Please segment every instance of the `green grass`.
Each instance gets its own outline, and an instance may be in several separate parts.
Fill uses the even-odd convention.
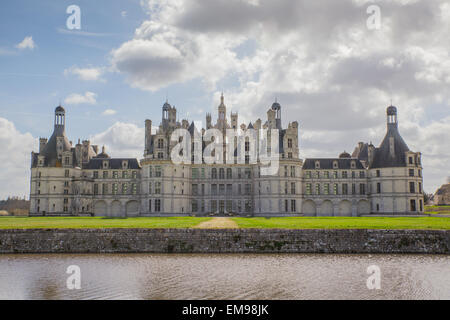
[[[448,205],[442,205],[440,206],[435,205],[431,206],[425,206],[425,213],[430,214],[443,214],[450,215],[450,206]]]
[[[201,222],[209,220],[211,218],[183,217],[148,217],[126,218],[118,218],[86,217],[0,217],[0,229],[17,229],[50,228],[189,228],[194,226]]]
[[[280,217],[276,218],[231,218],[237,223],[240,228],[275,228],[298,229],[443,229],[447,230],[450,229],[450,218],[442,217],[331,217]],[[210,219],[209,217],[154,217],[120,218],[115,219],[98,217],[0,217],[0,229],[66,228],[190,228]]]
[[[268,218],[231,218],[237,223],[240,228],[268,228],[303,229],[443,229],[447,230],[450,229],[450,218],[442,217],[352,217],[281,217],[266,219]]]

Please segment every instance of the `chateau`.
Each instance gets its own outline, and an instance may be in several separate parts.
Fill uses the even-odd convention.
[[[258,119],[252,123],[238,125],[238,114],[231,112],[229,120],[222,95],[216,123],[212,122],[211,114],[206,114],[206,128],[198,130],[194,124],[185,120],[177,121],[177,110],[167,102],[162,106],[162,121],[157,130],[152,130],[152,120],[145,120],[145,140],[143,159],[125,158],[111,158],[103,147],[101,151],[89,141],[80,141],[74,146],[67,138],[65,132],[65,109],[59,105],[55,110],[54,129],[50,139],[40,138],[39,153],[32,152],[30,198],[30,216],[52,215],[63,216],[83,215],[112,216],[193,215],[220,215],[267,216],[295,215],[322,216],[357,216],[371,214],[412,214],[423,213],[421,153],[410,150],[398,132],[397,109],[393,106],[387,107],[387,133],[378,148],[370,143],[359,142],[352,154],[344,152],[335,158],[317,158],[301,160],[299,156],[298,121],[290,122],[283,130],[280,104],[276,102],[268,109],[266,122]],[[171,152],[178,142],[171,139],[172,133],[178,129],[185,129],[193,136],[197,134],[203,135],[207,129],[216,129],[223,134],[231,129],[246,133],[251,129],[257,132],[276,129],[279,133],[279,168],[274,175],[261,175],[262,163],[249,161],[250,148],[245,141],[245,162],[207,164],[204,160],[190,164],[175,164],[171,159]],[[202,150],[208,145],[203,141]]]

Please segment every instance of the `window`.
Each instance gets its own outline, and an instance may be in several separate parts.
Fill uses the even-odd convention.
[[[409,157],[409,164],[413,164],[413,157]],[[415,210],[414,209],[414,211],[415,211]]]
[[[160,212],[161,210],[161,200],[159,199],[155,199],[155,212]]]
[[[162,139],[158,139],[158,148],[164,148],[164,140]]]
[[[157,157],[159,159],[163,159],[164,157],[164,153],[162,152],[158,152]]]
[[[418,186],[418,193],[422,193],[422,185],[419,181]]]
[[[295,177],[295,166],[291,166],[291,177]]]
[[[136,183],[132,183],[132,194],[135,195],[137,194],[137,184]]]
[[[246,168],[245,171],[245,177],[246,179],[250,179],[251,177],[251,172],[250,168]]]
[[[69,177],[70,173],[69,170],[65,170],[65,177]],[[39,172],[39,178],[40,176],[41,172],[40,174]]]
[[[347,195],[348,193],[348,184],[343,184],[342,187],[342,193],[343,195]]]
[[[419,200],[419,203],[420,211],[423,211],[423,204],[422,200]]]
[[[201,178],[204,179],[205,177],[205,168],[201,168]]]
[[[224,179],[225,177],[225,172],[224,168],[220,168],[219,171],[219,179]]]
[[[414,169],[409,169],[409,175],[410,177],[414,177]]]
[[[336,179],[338,178],[338,173],[339,172],[335,171],[333,173],[333,178]]]
[[[419,168],[418,172],[418,176],[421,177],[421,170]]]
[[[342,171],[342,178],[347,178],[348,176],[348,172],[346,171]]]
[[[311,177],[311,171],[306,171],[306,178],[310,179]]]
[[[285,182],[285,186],[284,189],[285,189],[284,193],[287,194],[288,194],[288,182]]]
[[[292,148],[292,139],[288,139],[288,148]]]
[[[245,193],[246,195],[250,195],[251,193],[251,184],[245,184]]]
[[[118,178],[118,172],[117,171],[113,171],[113,178],[116,179]]]
[[[94,171],[93,173],[93,177],[94,179],[98,179],[98,175],[99,177],[98,172],[99,171]]]
[[[288,201],[289,200],[285,199],[285,212],[288,212],[289,208],[288,210]]]
[[[242,175],[241,168],[238,168],[238,179],[241,179],[242,177]]]
[[[307,183],[306,186],[306,193],[307,195],[311,195],[312,191],[312,189],[311,191],[312,187],[311,183]]]
[[[329,194],[330,190],[329,190],[330,188],[329,183],[325,183],[324,186],[324,194],[327,195]]]
[[[216,212],[217,210],[217,201],[215,200],[211,200],[210,203],[211,212]]]
[[[152,212],[152,200],[149,200],[149,212]]]
[[[161,177],[162,175],[162,168],[160,166],[156,166],[155,169],[155,177]]]
[[[119,184],[115,183],[113,184],[113,188],[112,192],[113,190],[113,195],[116,195],[118,192],[118,185]]]
[[[376,170],[376,176],[379,177],[381,176],[381,174],[380,170]]]
[[[292,182],[291,185],[291,194],[296,194],[296,191],[295,182]]]
[[[284,176],[287,177],[288,177],[288,166],[284,166]]]
[[[212,178],[213,179],[217,179],[217,170],[216,168],[212,168],[211,174]]]
[[[65,165],[69,165],[70,163],[70,158],[69,157],[65,157]]]
[[[356,175],[355,171],[350,172],[352,173],[352,178],[355,178],[356,176]]]
[[[127,179],[128,177],[128,172],[127,171],[123,171],[122,173],[122,177],[123,179]]]
[[[328,179],[330,176],[328,171],[325,171],[324,174],[324,178]]]
[[[94,184],[94,195],[98,195],[98,184]]]
[[[198,193],[198,185],[196,184],[192,184],[192,195],[197,195]]]
[[[103,171],[103,179],[107,179],[108,177],[108,171]]]
[[[197,200],[192,200],[192,212],[198,212],[198,205]]]
[[[102,194],[108,194],[108,185],[107,184],[103,184],[102,187]]]
[[[360,171],[360,176],[359,174],[360,178],[365,178],[365,172],[364,171]]]
[[[132,179],[137,179],[137,171],[133,171],[132,174]]]
[[[381,183],[377,183],[377,193],[381,193]]]
[[[409,185],[410,193],[415,193],[415,183],[413,182],[409,182]]]
[[[231,168],[227,168],[227,179],[232,179],[232,169]]]
[[[320,184],[317,184],[315,185],[316,189],[316,194],[319,195],[320,195]]]
[[[127,194],[128,192],[128,185],[124,183],[123,185],[122,183],[122,194]]]
[[[199,175],[198,169],[199,168],[192,168],[192,179],[198,179],[198,173]]]
[[[161,194],[161,182],[155,182],[155,194]]]
[[[291,212],[296,212],[296,200],[291,200]]]
[[[205,193],[205,186],[203,183],[201,186],[201,194],[204,195]]]
[[[211,187],[211,194],[213,195],[217,195],[217,186],[216,184],[212,184]]]
[[[288,154],[288,158],[291,159],[292,157],[292,152],[289,152]]]
[[[416,201],[413,199],[411,199],[410,202],[410,211],[411,211],[415,212],[416,210]]]
[[[360,184],[360,194],[363,195],[365,194],[365,184]]]
[[[232,184],[227,184],[226,187],[226,194],[228,195],[232,195]]]
[[[334,184],[333,189],[334,196],[335,195],[339,194],[338,193],[338,184]]]
[[[352,185],[352,193],[353,195],[356,194],[356,186],[354,182]]]

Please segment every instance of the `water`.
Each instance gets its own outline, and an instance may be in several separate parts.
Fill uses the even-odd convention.
[[[260,254],[212,254],[129,254],[55,255],[0,255],[0,299],[450,299],[450,257],[441,255],[352,255],[314,254]],[[66,281],[69,276],[66,272],[68,265],[78,265],[81,269],[81,290],[67,290]],[[381,270],[381,290],[367,290],[366,281],[369,276],[366,272],[369,265],[378,265]]]

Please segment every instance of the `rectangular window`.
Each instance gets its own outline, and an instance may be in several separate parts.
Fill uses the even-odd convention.
[[[418,186],[418,193],[422,193],[422,185],[419,181]]]
[[[338,173],[339,172],[335,171],[333,173],[333,178],[336,179],[338,178]]]
[[[316,192],[314,192],[318,195],[320,195],[320,184],[316,184],[315,186],[316,188]]]
[[[137,185],[138,184],[134,183],[132,185],[132,194],[135,195],[137,194]]]
[[[379,177],[381,176],[381,174],[380,170],[376,170],[376,176]]]
[[[415,183],[413,182],[409,182],[409,185],[410,193],[415,193]]]
[[[250,168],[246,168],[245,171],[245,177],[246,179],[250,179],[251,177],[251,172]]]
[[[69,170],[65,170],[65,177],[69,177],[70,173],[70,171]],[[40,176],[41,172],[40,174],[39,172],[39,178]]]
[[[118,192],[118,185],[119,184],[115,183],[113,185],[113,193],[115,196]]]
[[[356,194],[356,185],[354,182],[352,185],[352,193],[353,195]]]
[[[410,211],[411,211],[415,212],[416,210],[416,201],[413,199],[411,199],[410,202]]]
[[[152,167],[150,165],[149,170],[149,177],[152,177],[153,173]]]
[[[245,193],[246,195],[250,195],[251,193],[251,184],[245,184]]]
[[[198,195],[198,185],[196,184],[192,184],[192,195]]]
[[[152,200],[149,200],[149,212],[152,212]]]
[[[192,168],[192,179],[198,179],[198,168]]]
[[[328,195],[330,191],[329,188],[329,183],[325,183],[324,186],[324,194]]]
[[[148,186],[148,194],[152,194],[152,183],[150,182]]]
[[[288,201],[289,200],[285,199],[285,212],[288,212],[289,210],[288,205]]]
[[[242,177],[242,175],[241,168],[238,168],[238,179],[241,179]]]
[[[219,195],[224,195],[225,193],[225,185],[223,184],[219,184]]]
[[[198,211],[198,205],[197,200],[192,200],[192,212],[194,212],[194,213]]]
[[[414,177],[414,169],[409,169],[409,175],[410,177]]]
[[[155,194],[161,194],[161,182],[155,182]]]
[[[108,177],[108,171],[103,171],[103,179],[107,179]]]
[[[205,186],[203,183],[201,186],[201,194],[204,195],[205,195]]]
[[[348,193],[348,184],[342,184],[342,193],[343,195],[347,195]]]
[[[231,168],[227,168],[227,179],[232,179],[232,169]]]
[[[114,179],[118,179],[118,172],[117,171],[113,171],[113,177]]]
[[[99,171],[94,171],[93,173],[93,177],[94,179],[98,179],[98,175],[99,177],[98,172]]]
[[[292,139],[288,139],[288,148],[292,148]]]
[[[307,183],[306,186],[306,193],[307,195],[311,195],[312,191],[312,189],[311,191],[312,187],[311,183]]]
[[[295,177],[295,166],[291,166],[291,177]]]
[[[227,184],[226,187],[226,194],[228,195],[232,195],[232,184]]]
[[[319,179],[320,179],[320,171],[316,171],[316,178]]]
[[[160,212],[161,210],[161,200],[159,199],[155,199],[155,212]]]
[[[296,191],[295,182],[292,182],[291,185],[291,194],[296,194]]]
[[[306,178],[310,179],[311,177],[311,171],[306,171]]]
[[[330,172],[326,171],[324,173],[324,178],[328,179],[329,177],[329,173]]]
[[[347,178],[348,176],[348,172],[346,171],[342,171],[342,178]]]
[[[232,200],[227,200],[226,203],[226,211],[228,212],[232,212]]]
[[[127,171],[123,171],[122,173],[122,177],[123,179],[127,179],[128,177],[128,172]]]
[[[128,192],[128,185],[124,183],[123,185],[122,183],[122,194],[127,194]]]
[[[133,171],[132,174],[132,179],[137,179],[137,171]]]
[[[162,170],[160,166],[156,166],[155,169],[155,177],[161,177],[162,175]]]
[[[413,164],[413,158],[411,157],[409,157],[409,164]],[[414,209],[414,211],[415,211],[415,210]]]
[[[291,212],[296,212],[296,200],[292,199],[294,200],[291,200]]]
[[[338,184],[334,184],[333,189],[334,196],[335,195],[339,194],[338,193]]]
[[[217,210],[217,201],[215,200],[211,200],[210,203],[211,212],[216,212]]]
[[[107,184],[103,184],[102,187],[102,194],[107,194],[108,192],[108,185]]]
[[[381,193],[381,183],[377,183],[377,193]]]
[[[365,184],[360,184],[360,193],[361,195],[365,195]]]
[[[364,171],[360,171],[360,178],[365,178],[365,172]]]
[[[201,168],[201,178],[204,179],[205,177],[205,168]]]
[[[216,184],[212,184],[211,187],[211,194],[213,195],[217,195],[217,186]]]

